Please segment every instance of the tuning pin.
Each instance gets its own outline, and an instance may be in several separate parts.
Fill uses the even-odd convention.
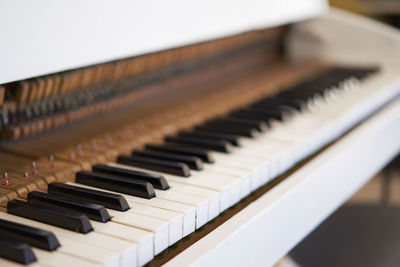
[[[108,132],[105,136],[105,141],[108,147],[109,145],[110,147],[113,146],[113,141],[111,136]]]
[[[97,143],[95,139],[91,139],[90,144],[91,148],[95,153],[96,151],[97,153],[98,149]]]
[[[70,153],[69,156],[70,161],[75,161],[76,159],[75,153]]]
[[[24,179],[29,179],[30,177],[29,178],[29,173],[27,172],[25,172],[23,176]]]
[[[79,157],[84,157],[84,152],[81,144],[77,144],[76,148],[78,156]]]
[[[4,172],[3,179],[4,179],[2,185],[5,186],[10,187],[11,185],[9,182],[8,173],[6,172]]]
[[[37,170],[37,166],[35,161],[34,160],[31,164],[31,169],[35,170],[36,168]]]
[[[52,168],[56,168],[56,163],[54,157],[55,156],[51,154],[50,156],[49,154],[49,159],[51,167]]]

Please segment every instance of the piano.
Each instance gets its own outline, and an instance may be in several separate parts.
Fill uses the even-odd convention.
[[[44,0],[23,2],[6,0],[0,4],[0,132],[1,136],[0,155],[1,185],[0,190],[0,266],[7,266],[223,266],[272,266],[400,152],[400,33],[395,29],[364,17],[329,7],[325,0],[243,1],[55,1]]]

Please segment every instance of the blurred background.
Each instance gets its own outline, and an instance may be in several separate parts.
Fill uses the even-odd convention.
[[[337,7],[374,18],[383,21],[396,27],[400,28],[400,0],[330,0],[330,5]]]

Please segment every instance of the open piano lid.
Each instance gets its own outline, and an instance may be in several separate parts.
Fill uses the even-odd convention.
[[[84,1],[60,1],[42,0],[25,2],[6,0],[1,2],[0,7],[0,84],[61,71],[97,64],[112,60],[139,55],[227,36],[261,28],[266,28],[295,22],[315,17],[327,10],[327,0],[307,0],[300,3],[295,0],[258,0],[234,1],[230,0],[206,1],[183,0],[115,1],[98,0]]]

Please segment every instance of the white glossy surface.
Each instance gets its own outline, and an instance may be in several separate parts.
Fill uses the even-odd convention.
[[[0,4],[0,84],[8,82],[85,66],[138,55],[222,37],[255,29],[285,24],[317,16],[327,10],[327,0],[304,0],[300,6],[296,0],[282,0],[278,2],[273,0],[221,0],[217,1],[175,0],[164,1],[160,0],[133,1],[123,0],[108,1],[104,0],[89,0],[85,1],[71,0],[54,1],[48,0],[25,1],[19,0],[2,0]]]

